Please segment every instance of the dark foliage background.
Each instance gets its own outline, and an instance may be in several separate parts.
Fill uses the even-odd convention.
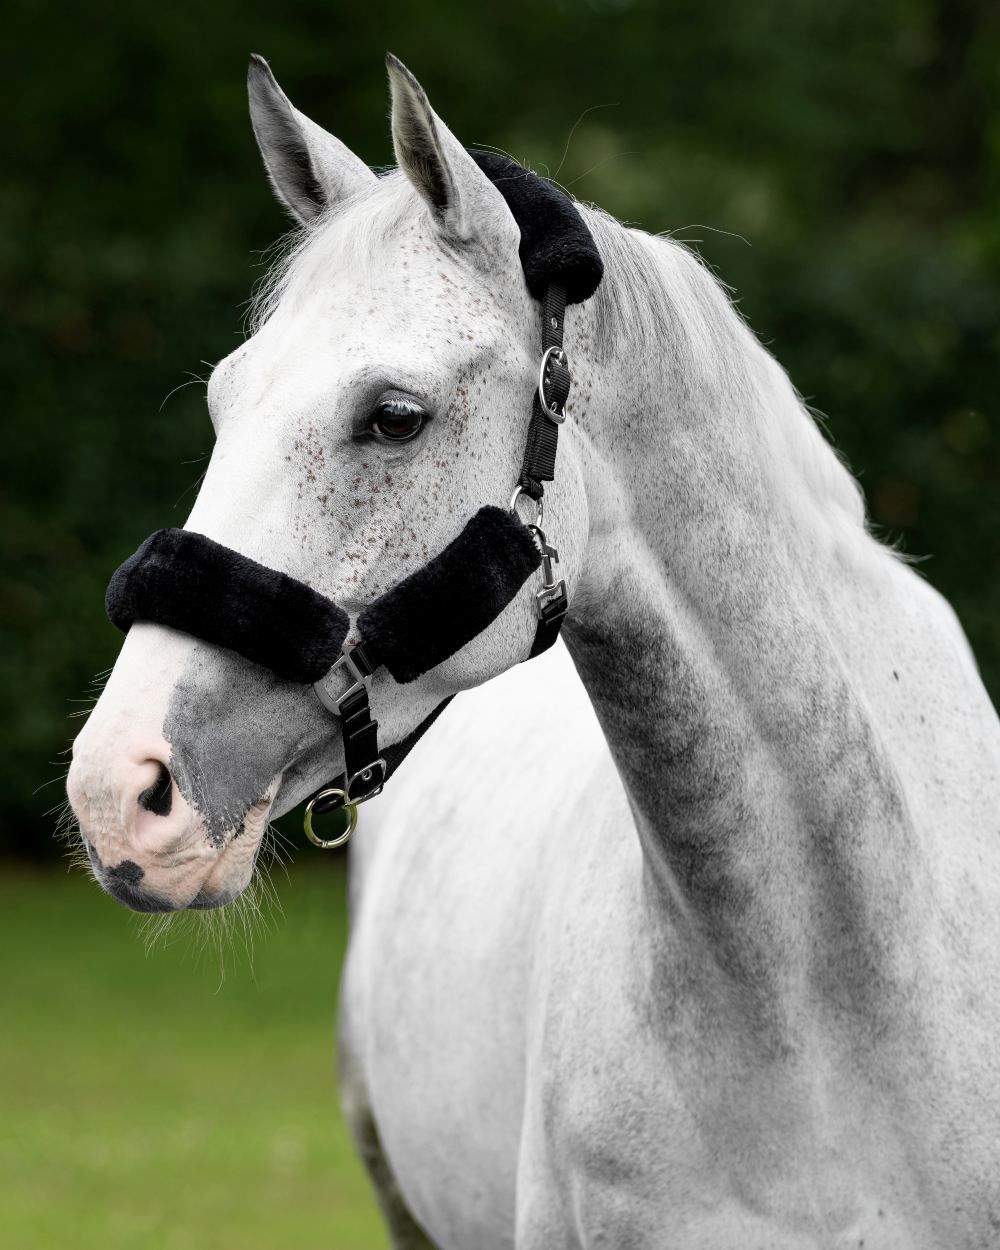
[[[58,774],[75,725],[68,719],[95,673],[113,664],[119,640],[102,613],[106,576],[153,527],[182,523],[212,439],[199,385],[176,389],[230,350],[241,333],[241,309],[262,270],[264,249],[285,227],[265,185],[246,115],[244,73],[248,52],[262,51],[296,103],[374,164],[390,163],[382,53],[390,47],[420,76],[438,110],[465,142],[497,145],[631,222],[697,242],[809,401],[828,415],[830,432],[862,479],[874,519],[910,553],[931,555],[922,570],[956,605],[995,697],[1000,688],[1000,447],[996,395],[1000,353],[1000,6],[984,0],[560,0],[472,6],[463,0],[353,4],[311,1],[151,5],[92,0],[85,6],[9,0],[5,18],[2,292],[6,486],[0,510],[3,699],[0,751],[0,848],[53,855],[49,808],[61,798]]]

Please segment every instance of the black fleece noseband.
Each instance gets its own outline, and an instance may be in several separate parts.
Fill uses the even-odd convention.
[[[164,625],[232,650],[291,682],[316,683],[328,674],[339,656],[351,622],[341,607],[298,580],[260,564],[194,531],[166,529],[155,532],[113,575],[104,598],[108,616],[124,633],[138,620]],[[384,665],[397,682],[409,683],[464,647],[499,615],[541,563],[542,556],[529,528],[506,509],[486,505],[471,518],[459,535],[434,558],[362,609],[356,626],[372,665]]]
[[[380,751],[367,696],[372,673],[381,665],[400,683],[411,682],[464,647],[494,621],[541,566],[543,583],[536,595],[538,621],[531,657],[553,645],[568,607],[564,584],[555,578],[551,565],[558,557],[541,528],[542,483],[553,479],[558,434],[570,385],[568,360],[562,347],[565,307],[590,297],[601,281],[604,266],[592,235],[571,201],[553,186],[509,159],[474,151],[472,157],[505,199],[521,231],[519,254],[529,291],[542,305],[542,360],[517,487],[509,509],[484,505],[438,555],[363,609],[355,624],[361,642],[345,648],[350,618],[337,604],[295,578],[262,565],[191,530],[167,529],[154,533],[114,574],[105,593],[108,616],[124,632],[137,620],[161,624],[234,651],[291,682],[313,683],[322,702],[341,718],[347,769],[343,777],[311,801],[308,812],[329,795],[338,796],[324,806],[352,805],[374,796],[446,704],[441,704],[404,742]],[[352,680],[348,690],[333,702],[322,681],[341,665]],[[521,493],[537,502],[536,524],[523,524],[515,506]]]
[[[339,606],[296,579],[262,565],[198,533],[172,528],[155,532],[115,572],[106,590],[105,603],[109,619],[125,633],[136,620],[164,625],[234,651],[290,682],[312,683],[322,678],[337,660],[349,628],[349,617]]]

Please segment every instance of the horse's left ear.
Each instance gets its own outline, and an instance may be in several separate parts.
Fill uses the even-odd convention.
[[[434,112],[420,84],[399,59],[390,53],[386,57],[392,101],[392,137],[397,162],[421,196],[426,200],[439,224],[450,234],[462,240],[477,240],[517,250],[520,233],[506,202],[462,145]]]

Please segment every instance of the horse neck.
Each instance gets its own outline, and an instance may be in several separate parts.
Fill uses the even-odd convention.
[[[676,246],[632,235],[624,265],[608,264],[611,290],[569,333],[584,394],[571,436],[586,485],[592,524],[584,571],[566,631],[567,642],[599,715],[630,798],[658,905],[700,945],[708,944],[721,977],[769,996],[815,964],[816,945],[839,945],[831,976],[849,977],[869,965],[872,940],[911,875],[906,796],[868,709],[892,670],[885,643],[894,636],[895,588],[912,575],[865,533],[858,490],[812,423],[780,368],[751,336],[708,274]],[[622,284],[632,281],[648,308],[639,310]],[[870,981],[839,988],[852,996],[871,992]],[[592,377],[579,356],[593,353]]]

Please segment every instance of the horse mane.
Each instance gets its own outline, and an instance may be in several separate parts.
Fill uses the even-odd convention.
[[[592,300],[597,351],[607,356],[621,349],[622,328],[626,326],[631,344],[640,350],[671,354],[671,370],[681,393],[697,394],[709,387],[736,417],[748,413],[755,418],[779,476],[791,461],[817,500],[833,507],[852,524],[866,529],[864,494],[840,455],[775,358],[761,345],[719,280],[693,250],[671,238],[627,227],[597,207],[578,204],[605,260],[605,278]]]

